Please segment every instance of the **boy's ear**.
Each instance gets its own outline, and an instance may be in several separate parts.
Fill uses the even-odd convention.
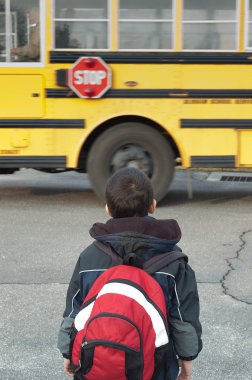
[[[151,206],[150,206],[148,211],[151,215],[152,214],[155,212],[157,203],[155,199],[153,199]]]
[[[112,217],[112,216],[108,207],[106,203],[105,208],[105,210],[108,215],[108,216]]]

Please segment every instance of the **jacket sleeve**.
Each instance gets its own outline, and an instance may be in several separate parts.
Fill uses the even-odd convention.
[[[199,318],[200,307],[199,306],[199,299],[196,280],[194,272],[188,264],[182,260],[180,260],[177,272],[175,276],[175,279],[173,295],[174,301],[177,305],[177,314],[169,315],[169,323],[170,321],[172,339],[174,344],[175,350],[179,357],[184,360],[192,360],[197,357],[202,348],[202,343],[201,338],[202,330]]]
[[[102,249],[98,249],[96,245],[90,244],[80,255],[71,278],[67,292],[66,301],[66,305],[63,317],[64,318],[61,325],[58,336],[58,342],[57,346],[64,357],[69,358],[70,338],[69,333],[76,316],[80,310],[82,303],[95,280],[101,274],[103,269],[109,268],[111,264],[111,260],[110,256],[106,255]],[[82,274],[87,271],[84,276]]]
[[[60,351],[64,357],[69,358],[69,353],[70,337],[69,333],[75,317],[79,311],[82,303],[82,298],[80,292],[79,270],[80,266],[80,257],[74,269],[74,271],[68,287],[66,299],[66,305],[65,310],[63,316],[63,320],[61,324],[58,336],[58,342],[57,346]]]

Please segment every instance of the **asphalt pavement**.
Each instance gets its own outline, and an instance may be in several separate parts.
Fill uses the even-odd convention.
[[[97,221],[107,220],[102,204],[93,193],[87,177],[76,173],[69,173],[53,175],[27,170],[23,170],[12,176],[0,176],[0,234],[1,242],[0,265],[0,332],[1,336],[0,353],[0,380],[63,380],[62,359],[56,347],[57,334],[64,308],[66,290],[74,265],[81,250],[92,241],[88,233],[90,226]],[[201,320],[203,328],[203,351],[194,362],[193,380],[252,380],[251,360],[252,354],[252,254],[252,183],[225,183],[209,179],[207,173],[193,173],[191,184],[185,172],[178,172],[167,198],[160,203],[156,213],[157,218],[176,218],[182,228],[183,236],[180,245],[184,252],[189,255],[190,262],[196,273],[201,304]],[[192,184],[192,198],[189,190]]]

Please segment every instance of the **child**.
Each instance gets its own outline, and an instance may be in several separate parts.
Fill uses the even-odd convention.
[[[90,234],[96,241],[109,245],[116,253],[122,257],[128,253],[133,252],[140,257],[147,260],[154,255],[180,249],[176,245],[181,237],[181,231],[176,221],[171,219],[163,220],[158,220],[147,215],[155,212],[156,205],[150,180],[142,171],[134,168],[125,168],[116,172],[108,181],[106,188],[106,210],[111,219],[104,223],[95,223],[90,230]],[[167,311],[174,351],[169,360],[171,364],[168,374],[164,367],[156,380],[190,380],[192,371],[192,360],[196,358],[202,348],[201,335],[201,325],[199,321],[199,302],[196,282],[194,272],[184,260],[178,260],[152,275],[162,288],[166,299]],[[63,316],[64,318],[59,332],[58,347],[64,358],[64,370],[67,375],[74,376],[70,369],[69,346],[70,342],[69,331],[76,315],[79,311],[82,302],[94,282],[103,271],[111,266],[111,258],[94,242],[81,253],[69,285],[66,300],[66,308]],[[181,368],[178,376],[178,361]]]

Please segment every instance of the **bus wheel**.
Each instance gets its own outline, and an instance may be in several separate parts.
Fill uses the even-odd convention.
[[[104,200],[105,188],[106,182],[110,175],[119,169],[125,167],[134,167],[144,171],[151,180],[154,189],[155,199],[160,200],[166,195],[174,173],[174,164],[175,160],[173,152],[170,145],[159,133],[149,126],[139,123],[122,123],[116,125],[103,133],[97,138],[90,150],[87,163],[87,171],[94,190],[100,198]]]

